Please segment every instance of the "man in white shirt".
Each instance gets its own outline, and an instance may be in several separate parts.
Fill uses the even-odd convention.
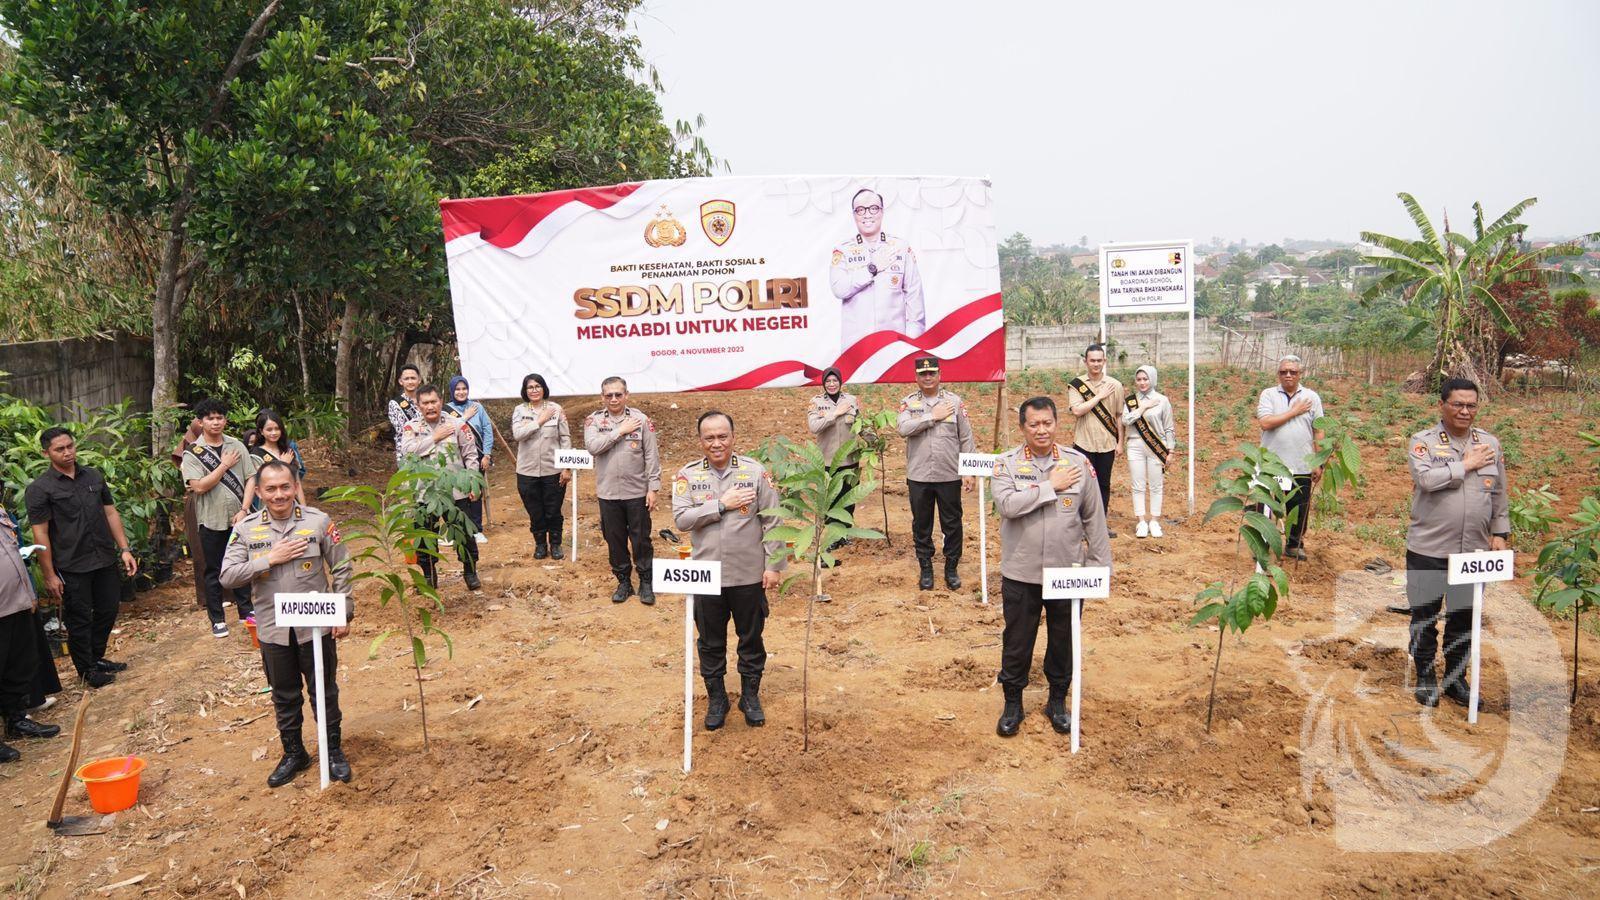
[[[1311,492],[1322,476],[1320,468],[1313,471],[1311,464],[1316,442],[1322,439],[1324,433],[1314,425],[1324,414],[1322,402],[1318,393],[1300,384],[1304,369],[1303,361],[1296,355],[1288,354],[1278,360],[1279,386],[1261,391],[1255,418],[1262,431],[1260,445],[1274,452],[1293,473],[1295,484],[1286,507],[1286,514],[1293,520],[1286,534],[1285,555],[1304,561],[1303,538],[1309,519]]]

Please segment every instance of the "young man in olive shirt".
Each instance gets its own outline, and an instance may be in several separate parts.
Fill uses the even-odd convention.
[[[224,590],[220,580],[221,563],[233,526],[246,515],[254,498],[256,461],[239,440],[224,434],[227,423],[228,406],[220,400],[208,398],[195,405],[195,415],[202,423],[202,435],[184,454],[180,465],[188,490],[194,497],[199,536],[203,551],[207,609],[213,636],[220,638],[228,635],[222,603]],[[240,621],[253,615],[250,585],[231,590]]]
[[[104,654],[118,613],[123,575],[134,576],[138,566],[126,538],[123,525],[103,475],[91,467],[76,465],[76,443],[66,428],[52,427],[43,432],[39,441],[51,466],[26,488],[25,499],[34,542],[42,546],[40,563],[47,592],[62,600],[62,618],[67,629],[70,654],[80,677],[90,686],[99,687],[113,682],[115,673],[127,668],[126,664],[105,659]]]

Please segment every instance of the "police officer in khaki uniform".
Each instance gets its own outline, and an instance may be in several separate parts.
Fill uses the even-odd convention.
[[[1472,586],[1447,586],[1448,556],[1453,553],[1506,549],[1510,532],[1506,473],[1498,439],[1473,424],[1479,411],[1480,393],[1474,382],[1454,377],[1441,385],[1440,423],[1411,436],[1408,457],[1414,487],[1406,546],[1407,594],[1410,610],[1410,649],[1417,672],[1415,699],[1424,706],[1437,706],[1440,691],[1434,668],[1437,639],[1436,623],[1444,609],[1444,695],[1465,707],[1470,699],[1465,676],[1470,648]]]
[[[884,201],[880,194],[863,188],[851,200],[857,234],[836,246],[831,255],[830,286],[835,296],[842,301],[841,328],[841,350],[845,350],[872,333],[887,330],[915,338],[926,331],[926,313],[922,281],[915,254],[907,241],[882,232]]]
[[[694,609],[701,672],[709,696],[705,728],[714,731],[723,725],[730,706],[725,688],[727,625],[731,615],[737,636],[738,670],[742,680],[739,706],[749,726],[762,726],[766,720],[758,696],[766,658],[762,634],[769,608],[766,591],[778,585],[787,560],[769,561],[784,545],[765,537],[782,522],[777,516],[761,515],[760,511],[777,507],[780,500],[765,470],[757,460],[733,453],[733,422],[728,414],[711,410],[698,417],[697,429],[705,457],[681,468],[674,478],[672,508],[675,527],[690,534],[693,560],[720,560],[722,592],[717,596],[696,596]]]
[[[814,435],[823,460],[832,465],[841,448],[855,440],[853,424],[861,413],[860,401],[856,396],[845,391],[841,370],[831,366],[824,372],[822,382],[823,391],[811,399],[807,415],[808,430]],[[838,471],[851,476],[841,488],[841,495],[848,492],[860,483],[859,453],[858,449],[847,453],[839,462]],[[830,551],[849,542],[842,537],[830,547]],[[853,516],[856,505],[850,504],[846,510]]]
[[[964,405],[957,395],[941,389],[939,359],[925,355],[914,360],[914,369],[919,390],[904,398],[897,419],[898,432],[907,439],[907,477],[915,550],[920,570],[919,588],[926,591],[933,587],[932,557],[934,550],[932,539],[933,518],[936,504],[943,538],[944,576],[948,589],[955,590],[961,586],[958,570],[963,544],[961,489],[973,490],[973,478],[958,478],[958,453],[976,451],[975,441]]]
[[[313,763],[302,741],[302,680],[314,713],[317,690],[325,690],[330,778],[350,782],[352,771],[341,747],[341,713],[338,701],[336,640],[348,635],[348,627],[337,627],[322,636],[325,684],[316,685],[311,632],[276,626],[274,600],[278,593],[328,592],[348,594],[354,569],[333,521],[322,511],[295,502],[299,485],[296,470],[279,460],[264,462],[256,477],[264,508],[235,525],[222,561],[221,582],[229,588],[253,584],[257,599],[256,624],[263,664],[271,690],[284,755],[268,778],[269,787],[281,787]]]
[[[618,583],[611,602],[624,603],[633,592],[630,568],[636,569],[640,579],[639,598],[642,605],[655,604],[652,582],[653,549],[650,534],[651,513],[655,510],[661,481],[661,466],[655,426],[643,412],[627,405],[628,389],[623,378],[612,376],[602,383],[603,408],[590,415],[584,423],[584,447],[594,455],[596,487],[603,535],[608,547],[610,564]]]
[[[475,433],[466,418],[443,403],[442,395],[436,386],[429,384],[419,388],[415,394],[421,416],[405,425],[401,434],[401,448],[405,454],[424,458],[443,457],[449,470],[478,472],[481,452]],[[463,564],[465,586],[475,592],[481,588],[477,567],[479,551],[476,539],[477,529],[472,520],[471,509],[481,498],[477,492],[451,491],[454,503],[465,523],[466,539],[454,541],[456,554]],[[418,556],[419,566],[431,585],[437,586],[437,560],[429,545]],[[434,531],[443,528],[438,518],[419,522],[423,530]]]
[[[1082,452],[1056,444],[1057,408],[1049,397],[1034,397],[1019,409],[1019,421],[1026,443],[998,457],[991,483],[995,505],[1001,517],[1003,623],[1002,660],[999,678],[1006,700],[996,728],[999,736],[1015,736],[1023,718],[1022,695],[1027,683],[1042,612],[1047,621],[1047,640],[1043,669],[1050,688],[1045,713],[1057,733],[1069,734],[1072,726],[1064,702],[1071,685],[1072,656],[1069,601],[1042,600],[1043,568],[1076,565],[1111,566],[1111,552],[1098,485],[1091,465]]]

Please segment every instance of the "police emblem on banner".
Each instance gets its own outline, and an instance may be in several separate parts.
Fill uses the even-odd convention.
[[[730,239],[735,227],[735,204],[729,200],[715,199],[701,204],[701,224],[706,237],[714,244],[720,247]]]
[[[647,225],[644,234],[644,240],[649,246],[657,248],[665,246],[682,246],[686,241],[687,233],[682,224],[675,219],[664,204]]]

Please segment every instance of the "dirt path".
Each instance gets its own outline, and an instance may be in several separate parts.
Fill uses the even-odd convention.
[[[1405,691],[1404,620],[1380,609],[1401,591],[1394,578],[1360,571],[1375,556],[1397,565],[1408,485],[1398,438],[1366,444],[1372,479],[1362,495],[1314,521],[1310,560],[1293,569],[1293,597],[1275,620],[1225,642],[1215,731],[1202,728],[1216,631],[1186,628],[1195,590],[1236,566],[1230,533],[1184,517],[1180,474],[1170,479],[1166,541],[1132,540],[1123,469],[1116,473],[1115,597],[1086,612],[1083,752],[1074,757],[1040,714],[1045,686],[1036,665],[1021,736],[996,738],[999,608],[977,603],[976,504],[968,504],[967,592],[915,591],[901,455],[890,458],[890,545],[853,546],[818,612],[812,659],[812,751],[799,752],[804,601],[774,597],[768,628],[767,728],[697,732],[694,774],[681,774],[682,612],[677,599],[613,606],[589,479],[584,479],[581,562],[535,563],[509,466],[496,471],[482,593],[466,593],[452,565],[445,586],[456,656],[429,671],[431,753],[422,753],[413,681],[397,644],[369,662],[364,647],[388,616],[367,599],[341,658],[346,744],[357,778],[319,795],[314,776],[273,792],[263,782],[278,752],[258,660],[243,635],[213,641],[185,583],[174,583],[127,606],[112,654],[133,668],[94,700],[86,753],[137,753],[149,760],[140,807],[120,814],[108,835],[58,839],[42,827],[67,742],[24,742],[25,760],[5,768],[0,884],[21,894],[68,897],[144,875],[110,896],[874,896],[1129,895],[1579,894],[1592,891],[1600,829],[1600,689],[1591,663],[1576,712],[1566,715],[1571,623],[1546,621],[1522,600],[1522,582],[1491,593],[1482,721],[1471,727],[1457,706],[1421,711]],[[669,395],[641,398],[664,436],[667,477],[691,457],[692,415],[710,404],[730,409],[743,435],[803,433],[804,390],[711,398]],[[1402,437],[1427,407],[1374,398],[1357,385],[1316,386]],[[1540,410],[1519,411],[1528,468],[1571,437],[1571,426]],[[1201,406],[1203,472],[1250,435],[1233,424],[1209,427],[1221,406]],[[1588,478],[1576,470],[1551,479],[1570,507]],[[1440,841],[1430,853],[1356,852],[1405,846],[1420,830]],[[1252,395],[1254,381],[1222,374],[1207,393]],[[992,594],[998,602],[998,540],[990,528]],[[1481,835],[1482,846],[1452,850],[1452,834]],[[1600,660],[1600,639],[1583,634],[1584,658]],[[46,717],[70,723],[72,696]],[[901,391],[869,389],[874,405]],[[88,811],[80,787],[68,810]],[[880,525],[875,497],[862,518]]]

